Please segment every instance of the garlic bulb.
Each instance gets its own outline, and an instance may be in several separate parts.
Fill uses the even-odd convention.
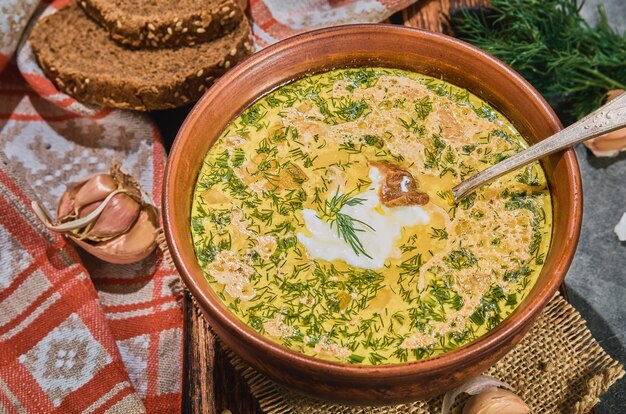
[[[622,151],[626,151],[626,127],[597,137],[583,143],[596,157],[613,157],[618,155]],[[612,90],[607,93],[607,102],[621,95],[625,91],[620,89],[618,90]]]
[[[462,384],[458,387],[446,393],[443,398],[441,414],[449,414],[452,406],[457,396],[462,393],[466,393],[471,395],[475,395],[496,389],[500,387],[511,389],[509,385],[495,378],[484,375],[480,375]]]
[[[474,396],[469,399],[464,406],[462,414],[530,414],[531,410],[525,402],[515,394],[506,390],[496,388],[491,390]]]
[[[140,187],[132,177],[122,172],[117,164],[113,164],[109,173],[99,174],[68,188],[61,198],[57,207],[57,219],[53,221],[43,207],[36,202],[32,205],[36,214],[50,230],[64,234],[89,253],[105,261],[118,264],[133,263],[146,257],[157,247],[158,223],[158,211],[156,207],[146,202]]]
[[[441,414],[448,414],[457,396],[462,393],[466,393],[473,396],[468,400],[463,409],[462,414],[530,414],[530,408],[516,395],[512,392],[497,387],[512,389],[509,385],[495,378],[484,375],[480,375],[452,390],[445,394],[443,400]]]

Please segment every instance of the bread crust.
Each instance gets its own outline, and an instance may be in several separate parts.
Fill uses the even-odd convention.
[[[81,0],[77,2],[85,12],[89,16],[108,31],[111,38],[122,45],[133,48],[169,48],[181,46],[192,46],[196,44],[210,41],[223,36],[236,28],[238,24],[245,16],[237,4],[231,0],[224,0],[212,3],[204,1],[199,3],[210,3],[205,6],[200,6],[196,12],[183,12],[175,16],[168,14],[153,17],[128,14],[118,8],[109,0]]]
[[[105,30],[85,16],[78,6],[71,5],[37,22],[30,36],[33,48],[43,72],[59,89],[81,102],[117,108],[145,111],[178,107],[196,101],[215,80],[231,67],[252,52],[252,43],[250,29],[246,19],[241,20],[233,31],[214,41],[184,48],[157,50],[135,50],[124,48],[108,38]],[[128,65],[132,61],[137,62],[138,56],[145,61],[145,70],[156,67],[158,76],[145,76],[144,67],[138,64]],[[77,44],[76,38],[84,38],[90,36],[92,43]],[[184,68],[173,73],[170,62],[177,59],[182,60],[173,67]],[[88,60],[92,63],[89,67],[80,63]],[[73,36],[67,30],[81,31]],[[63,52],[70,50],[72,57]],[[98,69],[106,66],[106,70]]]

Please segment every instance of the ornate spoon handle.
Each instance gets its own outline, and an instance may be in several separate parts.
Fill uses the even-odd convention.
[[[622,94],[582,119],[548,138],[486,169],[464,181],[452,188],[452,193],[456,202],[483,185],[497,178],[543,157],[587,140],[612,131],[626,127],[626,92]]]

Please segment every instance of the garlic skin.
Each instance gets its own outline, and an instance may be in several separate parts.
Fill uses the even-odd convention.
[[[236,3],[240,9],[241,9],[244,13],[248,5],[248,0],[235,0]]]
[[[615,157],[621,152],[626,150],[626,127],[607,134],[604,134],[590,140],[584,142],[584,145],[597,157]],[[612,90],[607,93],[607,102],[612,100],[624,93],[624,90],[619,89],[617,90]]]
[[[530,407],[520,398],[515,394],[507,390],[495,388],[491,390],[474,396],[469,399],[464,406],[462,414],[530,414]]]
[[[52,220],[47,212],[37,203],[33,201],[33,210],[50,230],[64,234],[78,245],[91,254],[109,263],[126,264],[136,262],[146,257],[156,248],[159,229],[158,217],[159,213],[156,207],[147,202],[137,182],[130,176],[122,172],[117,164],[112,164],[110,173],[99,174],[69,187],[61,198],[57,207],[57,220]]]

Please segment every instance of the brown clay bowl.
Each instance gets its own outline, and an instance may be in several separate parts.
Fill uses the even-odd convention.
[[[506,65],[482,51],[465,43],[446,36],[404,27],[384,25],[354,25],[316,31],[290,38],[253,55],[226,74],[204,95],[188,116],[177,136],[168,159],[165,182],[164,222],[167,239],[178,270],[205,317],[224,343],[252,367],[276,381],[301,392],[323,399],[356,404],[385,404],[431,397],[444,392],[489,368],[519,342],[561,284],[573,257],[579,235],[582,211],[582,189],[577,161],[571,149],[542,160],[552,194],[554,222],[551,247],[536,285],[514,313],[496,328],[476,341],[438,357],[417,362],[382,366],[354,366],[308,357],[285,348],[265,338],[238,320],[223,304],[209,286],[196,260],[190,232],[190,218],[192,195],[199,169],[206,153],[231,120],[256,99],[282,84],[309,74],[342,67],[379,66],[405,69],[438,77],[467,89],[484,99],[506,116],[532,144],[561,129],[559,120],[545,101],[523,78]]]

